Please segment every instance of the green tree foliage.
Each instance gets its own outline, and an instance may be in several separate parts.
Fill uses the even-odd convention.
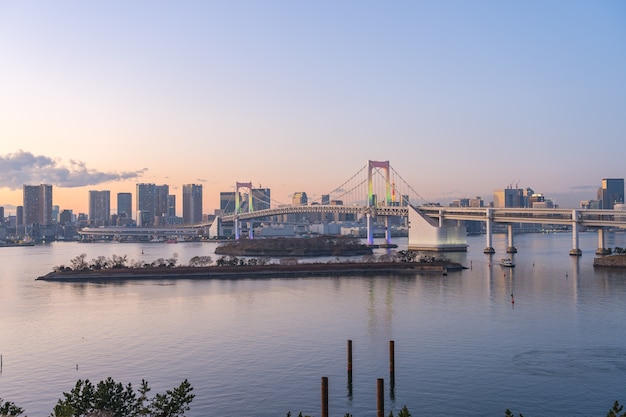
[[[120,383],[116,383],[112,378],[108,378],[95,386],[88,380],[78,380],[74,388],[68,393],[63,393],[63,399],[59,399],[50,417],[85,417],[89,416],[114,417],[182,417],[190,408],[190,404],[195,396],[190,392],[194,389],[186,379],[177,387],[172,390],[167,390],[165,394],[158,394],[153,398],[148,398],[149,387],[147,382],[143,380],[136,394],[131,384],[124,386]]]
[[[515,417],[514,413],[513,413],[508,409],[506,409],[505,413],[505,417]],[[523,416],[520,412],[519,417],[523,417]]]
[[[0,400],[0,416],[18,416],[22,414],[23,413],[23,409],[17,406],[12,402],[7,401],[5,402],[1,397]]]
[[[620,405],[618,401],[615,401],[613,406],[609,411],[607,415],[607,417],[626,417],[626,412],[622,413],[621,413],[623,409],[623,405]]]

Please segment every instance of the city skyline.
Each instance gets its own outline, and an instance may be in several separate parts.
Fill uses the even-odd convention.
[[[168,184],[181,202],[183,184],[202,184],[204,212],[219,208],[219,192],[233,190],[236,181],[251,181],[255,187],[271,188],[273,200],[289,203],[294,192],[304,191],[314,201],[347,180],[367,159],[388,160],[426,200],[443,202],[478,195],[489,201],[494,191],[513,183],[532,188],[566,208],[595,197],[601,178],[623,178],[624,133],[626,126],[626,29],[623,24],[626,8],[623,2],[528,2],[517,4],[496,2],[332,3],[193,2],[181,5],[112,2],[105,4],[4,3],[0,15],[0,51],[6,59],[0,73],[0,207],[21,205],[23,185],[53,184],[55,205],[88,213],[88,191],[133,192],[137,183]]]

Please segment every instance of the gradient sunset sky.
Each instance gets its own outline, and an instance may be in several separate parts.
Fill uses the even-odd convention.
[[[602,178],[626,177],[626,5],[625,1],[236,1],[0,1],[0,206],[22,205],[22,184],[54,184],[54,204],[79,212],[88,212],[88,190],[111,190],[113,208],[117,191],[135,192],[136,182],[168,183],[181,211],[183,183],[202,183],[206,214],[219,207],[219,192],[232,190],[237,180],[271,188],[273,200],[288,203],[293,192],[304,191],[314,198],[333,189],[355,174],[368,160],[386,161],[428,201],[441,201],[478,195],[490,202],[493,192],[514,182],[552,198],[563,207],[576,207],[581,198],[594,199]]]

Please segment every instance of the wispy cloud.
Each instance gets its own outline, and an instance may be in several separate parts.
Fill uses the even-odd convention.
[[[25,184],[38,184],[42,183],[51,184],[58,187],[65,187],[69,188],[100,184],[105,182],[126,180],[141,177],[147,168],[136,171],[110,172],[104,172],[88,168],[84,162],[72,160],[65,164],[58,160],[46,156],[36,155],[21,150],[17,152],[0,156],[0,187],[12,189],[20,189]]]

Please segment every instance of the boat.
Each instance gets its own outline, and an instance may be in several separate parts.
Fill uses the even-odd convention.
[[[515,265],[513,261],[509,258],[502,258],[500,261],[500,265],[506,267],[514,267]]]

